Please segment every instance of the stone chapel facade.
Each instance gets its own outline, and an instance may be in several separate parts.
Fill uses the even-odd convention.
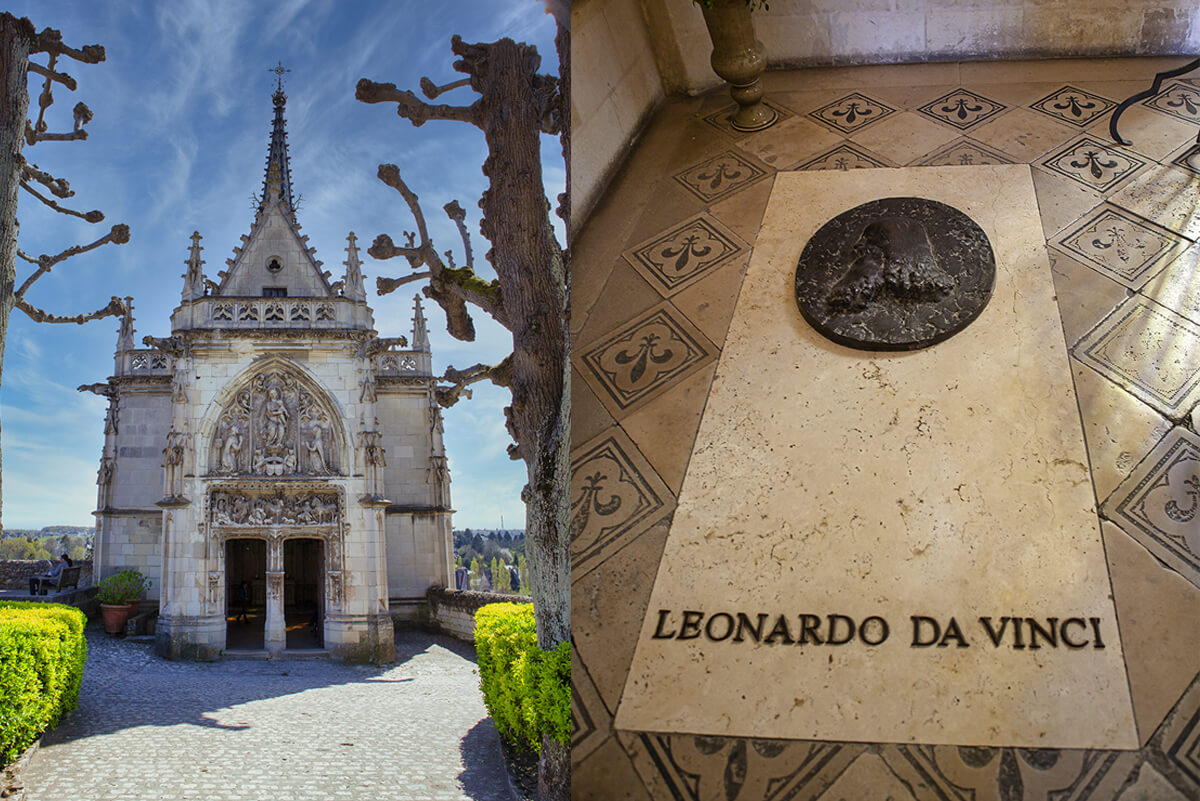
[[[449,482],[425,320],[417,298],[411,340],[376,337],[353,232],[348,237],[344,277],[334,282],[301,233],[293,201],[284,117],[286,98],[281,85],[273,95],[274,115],[263,193],[249,233],[213,281],[203,274],[199,233],[193,234],[180,303],[171,317],[171,336],[135,342],[131,301],[118,336],[114,374],[106,383],[81,387],[109,397],[99,479],[95,565],[96,580],[131,566],[149,575],[158,605],[157,651],[171,658],[215,659],[246,633],[229,623],[243,579],[250,587],[251,602],[264,610],[260,647],[252,632],[250,648],[276,655],[287,649],[294,629],[313,630],[318,646],[345,660],[387,662],[393,657],[393,619],[418,615],[430,585],[453,586]]]

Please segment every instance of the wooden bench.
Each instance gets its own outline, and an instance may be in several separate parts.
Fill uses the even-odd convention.
[[[39,590],[41,594],[46,594],[48,589],[53,595],[69,589],[77,589],[82,566],[64,567],[56,579],[40,578]]]

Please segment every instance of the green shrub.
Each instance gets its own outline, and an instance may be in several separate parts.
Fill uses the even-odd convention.
[[[536,627],[532,604],[499,603],[482,606],[475,614],[475,636],[481,688],[485,704],[501,736],[517,747],[540,751],[542,734],[548,734],[565,746],[569,741],[570,719],[570,643],[563,643],[554,651],[543,651],[537,647]]]
[[[85,617],[79,609],[65,605],[30,602],[0,602],[0,765],[8,764],[37,739],[43,731],[57,723],[64,713],[76,707],[87,653],[83,632]]]
[[[132,569],[126,569],[100,581],[97,585],[98,589],[97,596],[98,601],[103,604],[122,604],[139,598],[151,585],[151,581],[139,571]]]

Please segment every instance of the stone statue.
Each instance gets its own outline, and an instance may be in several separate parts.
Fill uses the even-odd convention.
[[[311,425],[310,436],[306,444],[306,457],[308,472],[315,474],[323,474],[329,472],[324,452],[324,427],[320,419],[314,419]]]
[[[289,448],[284,458],[283,465],[283,473],[290,475],[296,472],[297,465],[296,452],[294,448]]]
[[[264,474],[266,467],[266,458],[263,449],[257,447],[254,452],[254,457],[252,471],[255,475],[260,475]]]
[[[223,472],[234,474],[239,473],[238,460],[243,444],[243,439],[238,428],[235,424],[230,429],[221,449],[221,458],[220,465]]]
[[[278,445],[282,443],[286,433],[288,412],[277,388],[273,386],[269,391],[265,408],[266,436],[266,444],[271,445]]]

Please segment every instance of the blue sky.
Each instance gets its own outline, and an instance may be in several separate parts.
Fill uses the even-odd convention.
[[[374,177],[379,162],[397,163],[408,185],[421,197],[437,249],[462,251],[457,233],[440,208],[454,198],[465,208],[476,254],[486,253],[476,202],[487,184],[480,168],[487,152],[481,131],[464,123],[430,122],[419,128],[396,116],[394,106],[362,104],[352,98],[356,81],[363,77],[417,90],[422,75],[442,84],[464,76],[453,71],[450,38],[456,32],[468,41],[491,41],[506,35],[538,46],[544,72],[557,73],[553,21],[537,0],[353,0],[111,2],[32,0],[6,3],[6,9],[42,27],[58,28],[69,45],[104,44],[108,59],[100,65],[59,62],[80,84],[73,94],[58,85],[48,118],[51,131],[70,130],[72,106],[81,99],[94,111],[87,142],[43,142],[25,152],[28,159],[72,184],[71,208],[103,210],[107,220],[94,226],[53,213],[24,193],[19,200],[20,248],[31,255],[57,252],[75,243],[92,241],[118,222],[130,224],[132,241],[68,260],[40,279],[26,298],[51,313],[74,314],[103,307],[111,295],[134,296],[137,335],[169,336],[169,313],[178,304],[191,232],[202,233],[206,274],[213,279],[252,222],[251,194],[261,190],[271,120],[275,62],[292,70],[285,80],[293,191],[303,197],[298,219],[326,268],[340,278],[347,232],[357,233],[380,336],[408,334],[415,283],[383,298],[372,294],[375,276],[407,274],[407,262],[371,260],[364,249],[381,232],[398,241],[414,226],[401,197]],[[35,324],[15,309],[8,330],[0,395],[3,459],[3,523],[10,528],[92,524],[105,400],[74,387],[108,379],[119,321],[113,317],[79,326]],[[524,464],[508,460],[502,411],[508,392],[481,382],[476,393],[445,413],[446,445],[451,464],[455,527],[523,526]],[[427,302],[435,369],[500,360],[512,346],[508,332],[476,313],[477,342],[464,344],[448,337],[442,312]],[[564,172],[558,139],[543,136],[543,159],[550,198],[563,190]],[[438,102],[469,104],[476,95],[464,87],[441,97]],[[30,266],[18,261],[18,283]],[[490,264],[476,265],[490,279]]]

